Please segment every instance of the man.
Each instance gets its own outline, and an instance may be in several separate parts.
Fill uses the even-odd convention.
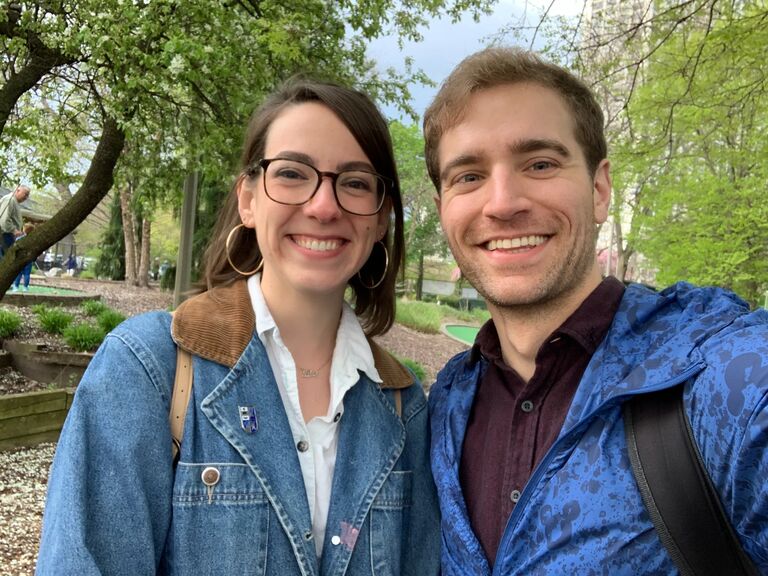
[[[611,186],[602,112],[586,85],[569,73],[523,50],[492,48],[469,57],[450,74],[425,116],[426,161],[438,194],[436,202],[444,231],[461,271],[487,300],[492,319],[482,328],[472,349],[450,360],[430,392],[433,473],[442,502],[443,575],[675,574],[676,567],[657,535],[630,469],[621,406],[631,396],[684,383],[684,406],[700,453],[744,550],[764,573],[768,573],[768,449],[768,315],[763,309],[753,312],[735,295],[715,288],[701,289],[681,283],[661,293],[601,276],[595,257],[597,226],[607,219]]]
[[[18,185],[14,192],[0,199],[0,232],[2,235],[0,243],[0,257],[4,256],[5,252],[12,246],[18,236],[22,235],[22,217],[20,204],[24,202],[29,197],[30,191],[29,187],[22,185]]]

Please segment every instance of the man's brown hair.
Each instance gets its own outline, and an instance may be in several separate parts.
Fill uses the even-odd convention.
[[[511,47],[492,47],[473,54],[463,60],[444,81],[424,117],[425,155],[428,171],[436,190],[440,192],[439,144],[443,134],[460,123],[465,113],[469,98],[476,92],[502,85],[528,82],[552,89],[562,97],[573,117],[575,136],[584,153],[590,174],[594,174],[599,164],[607,155],[607,146],[604,133],[604,116],[589,87],[566,69],[544,60],[533,52]]]

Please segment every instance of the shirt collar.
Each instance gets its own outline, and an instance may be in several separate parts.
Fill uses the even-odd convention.
[[[352,308],[345,301],[343,305],[341,318],[337,332],[332,364],[334,375],[347,379],[353,377],[355,382],[358,377],[358,370],[366,374],[368,378],[377,383],[381,384],[382,380],[376,367],[369,343],[361,326]],[[266,342],[266,338],[275,338],[279,333],[279,328],[276,324],[267,305],[260,287],[260,274],[255,274],[247,279],[248,291],[255,314],[257,335],[262,342]]]
[[[622,282],[614,277],[610,276],[603,279],[600,283],[571,315],[544,342],[549,342],[559,337],[567,336],[579,344],[589,355],[593,354],[605,336],[612,322],[621,301],[625,288]],[[467,362],[473,363],[477,362],[481,356],[493,361],[502,359],[501,347],[496,327],[491,319],[483,325],[477,335]]]

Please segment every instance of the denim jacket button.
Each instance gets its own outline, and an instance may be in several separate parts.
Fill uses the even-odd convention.
[[[305,452],[309,449],[309,445],[307,441],[303,440],[302,440],[298,442],[296,446],[299,452]]]
[[[333,535],[331,539],[331,544],[335,546],[339,545],[341,543],[341,539],[340,536],[337,535]]]
[[[214,467],[206,467],[203,471],[201,475],[202,482],[207,486],[214,486],[219,482],[220,478],[220,473],[218,469]]]

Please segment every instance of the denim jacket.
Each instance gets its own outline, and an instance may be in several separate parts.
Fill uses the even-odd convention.
[[[439,572],[439,512],[429,465],[426,401],[417,381],[389,355],[371,341],[376,366],[385,384],[376,384],[363,375],[345,397],[327,528],[321,559],[317,558],[312,538],[310,514],[296,450],[279,393],[265,351],[254,330],[253,312],[243,280],[190,299],[173,315],[156,311],[127,320],[105,339],[80,384],[60,439],[51,472],[37,574],[214,575],[248,574],[271,575],[431,575]],[[168,416],[174,377],[177,343],[193,352],[194,381],[178,466],[172,465]],[[393,389],[401,390],[401,416],[396,411]],[[246,409],[248,425],[241,426],[241,407]]]

